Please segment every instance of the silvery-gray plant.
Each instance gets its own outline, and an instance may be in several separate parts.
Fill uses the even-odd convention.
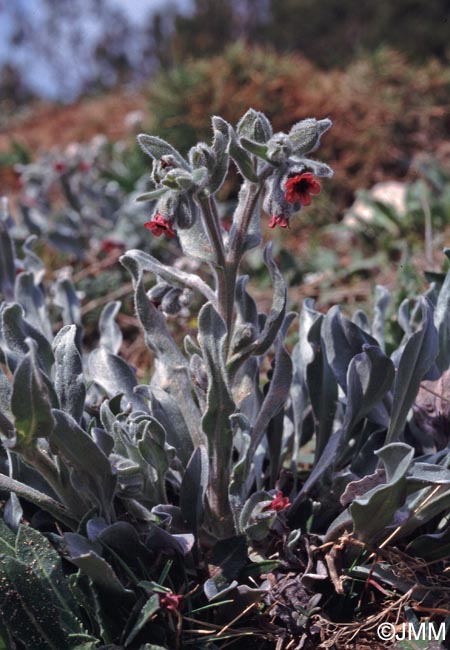
[[[318,178],[332,175],[329,166],[308,157],[331,124],[329,120],[303,119],[286,134],[274,134],[265,115],[250,109],[235,128],[215,116],[212,144],[199,143],[185,157],[156,136],[140,135],[140,146],[153,158],[152,188],[139,198],[154,207],[146,226],[150,237],[179,238],[180,254],[196,263],[166,265],[142,250],[129,250],[120,260],[133,277],[136,312],[155,360],[149,383],[138,383],[135,372],[119,354],[123,336],[115,321],[120,304],[111,301],[101,313],[98,346],[88,354],[83,350],[79,300],[73,286],[65,279],[46,292],[43,266],[27,239],[19,265],[9,232],[10,218],[6,211],[0,221],[0,353],[0,427],[4,449],[0,487],[8,501],[3,518],[17,533],[15,554],[0,569],[11,589],[24,594],[27,556],[23,555],[20,498],[33,504],[32,517],[44,509],[62,528],[52,538],[79,571],[72,578],[72,596],[102,623],[90,631],[108,642],[132,648],[152,616],[165,604],[179,608],[163,583],[170,573],[155,560],[168,553],[193,569],[206,551],[216,569],[202,578],[208,599],[231,598],[238,609],[261,599],[264,591],[249,584],[248,563],[267,568],[264,545],[273,533],[284,537],[287,556],[292,557],[302,535],[312,533],[330,540],[349,530],[363,543],[382,545],[420,531],[413,550],[425,554],[432,541],[434,557],[447,552],[449,532],[444,514],[450,503],[449,440],[437,443],[429,422],[414,416],[413,408],[422,380],[443,376],[450,364],[449,332],[450,274],[419,300],[402,303],[397,319],[406,336],[389,358],[384,346],[384,323],[389,297],[387,290],[378,289],[373,322],[360,310],[350,322],[336,306],[323,316],[306,300],[301,313],[298,344],[290,356],[284,341],[295,314],[288,313],[286,286],[268,244],[262,254],[273,284],[270,312],[260,313],[240,269],[245,253],[260,245],[264,218],[269,228],[288,228],[290,219],[320,191]],[[232,160],[243,178],[230,226],[223,228],[217,196]],[[192,305],[199,305],[196,336],[186,336],[182,350],[171,334],[168,318]],[[303,446],[315,435],[314,467],[302,486],[298,481]],[[188,593],[189,583],[178,570],[175,591]],[[113,620],[106,614],[113,601],[120,602],[121,617]],[[54,336],[52,316],[58,310],[65,325]],[[84,633],[81,625],[70,620],[74,640]],[[356,577],[368,570],[364,563],[352,569]],[[10,533],[0,532],[7,546],[14,547]],[[7,603],[0,601],[0,612],[7,616]],[[384,567],[384,580],[396,580]],[[155,279],[149,289],[147,272]]]
[[[105,137],[98,136],[85,144],[73,143],[64,149],[43,153],[30,163],[17,165],[16,170],[20,175],[20,193],[16,202],[18,210],[17,221],[13,234],[16,238],[32,233],[44,240],[51,246],[64,253],[68,253],[81,260],[94,248],[103,248],[133,246],[142,246],[145,242],[141,229],[137,227],[139,216],[143,217],[143,208],[134,201],[136,193],[142,193],[148,184],[146,179],[138,180],[135,193],[127,194],[126,188],[129,184],[127,169],[123,161],[124,156],[119,146],[110,145]]]

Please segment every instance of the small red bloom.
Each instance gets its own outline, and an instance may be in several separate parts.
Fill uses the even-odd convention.
[[[67,166],[65,162],[63,161],[56,161],[53,166],[54,171],[60,174],[62,174],[66,172],[67,170]]]
[[[81,160],[78,164],[78,171],[82,173],[87,173],[90,169],[90,164],[85,161]]]
[[[274,229],[277,225],[283,228],[289,227],[289,218],[282,214],[279,215],[272,215],[268,225],[268,227]]]
[[[168,610],[169,611],[179,611],[181,600],[182,602],[183,596],[181,595],[176,595],[171,592],[167,592],[169,593],[159,595],[159,601],[160,607]]]
[[[158,237],[163,234],[169,238],[175,238],[176,234],[172,227],[171,223],[164,217],[161,214],[157,213],[154,218],[150,221],[144,224],[144,227],[151,230],[152,234]]]
[[[308,172],[305,172],[288,178],[285,184],[286,193],[285,196],[287,202],[291,204],[299,202],[303,206],[309,206],[312,200],[310,194],[319,194],[321,187],[319,182],[314,177],[312,173]]]
[[[125,245],[121,242],[113,239],[107,238],[101,242],[101,249],[103,253],[109,254],[113,251],[124,251]]]
[[[288,497],[284,497],[282,491],[278,491],[276,496],[270,504],[269,509],[277,511],[281,511],[287,509],[291,504]]]

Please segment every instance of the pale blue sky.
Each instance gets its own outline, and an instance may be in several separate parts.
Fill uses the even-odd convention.
[[[14,12],[19,8],[32,20],[33,30],[37,30],[45,17],[42,0],[0,0],[0,65],[6,62],[12,62],[20,69],[22,76],[33,91],[52,99],[73,99],[78,93],[85,80],[86,72],[91,64],[90,47],[94,45],[102,26],[91,19],[85,20],[81,16],[73,18],[81,24],[86,45],[83,49],[83,60],[74,61],[70,54],[70,48],[62,42],[69,42],[72,24],[68,24],[61,37],[57,42],[44,44],[40,52],[21,47],[10,47],[9,40],[12,30]],[[145,23],[145,19],[152,12],[159,10],[168,4],[167,0],[105,0],[111,5],[121,10],[137,28]],[[172,4],[177,5],[180,10],[189,12],[194,0],[172,0]],[[136,56],[139,49],[139,35],[130,46],[134,46]],[[52,56],[52,66],[47,62]],[[133,57],[133,51],[128,51],[129,55]]]

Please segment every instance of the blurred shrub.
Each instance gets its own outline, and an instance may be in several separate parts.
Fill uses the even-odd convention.
[[[345,70],[324,71],[300,56],[289,56],[258,48],[249,48],[238,42],[227,49],[222,56],[186,61],[170,72],[161,73],[152,84],[150,100],[151,129],[165,139],[170,135],[176,147],[185,151],[199,139],[209,139],[210,125],[204,116],[209,113],[222,115],[233,123],[249,105],[266,113],[273,123],[276,130],[284,130],[295,121],[314,115],[333,118],[335,126],[323,144],[326,157],[335,161],[335,175],[333,193],[334,204],[347,205],[355,188],[366,187],[385,178],[402,178],[406,176],[414,153],[421,149],[434,150],[444,140],[449,117],[446,108],[450,99],[450,71],[435,60],[417,67],[411,67],[400,53],[385,49],[356,61]]]

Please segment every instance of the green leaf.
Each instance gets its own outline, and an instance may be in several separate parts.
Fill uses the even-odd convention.
[[[0,581],[5,587],[0,590],[0,610],[3,619],[14,637],[29,647],[38,650],[61,650],[61,648],[71,648],[75,645],[75,641],[70,642],[67,632],[59,623],[60,603],[55,601],[53,591],[48,590],[48,584],[26,564],[13,557],[3,556],[0,560]]]
[[[30,350],[20,363],[14,375],[11,402],[11,410],[14,416],[17,433],[14,449],[18,451],[23,450],[35,444],[38,437],[48,437],[53,430],[54,420],[51,412],[52,402],[48,383],[39,367],[37,356],[37,344],[31,339],[27,339]]]
[[[284,320],[287,297],[287,291],[283,276],[274,261],[272,252],[273,248],[272,241],[264,247],[264,260],[271,276],[273,287],[273,295],[271,309],[265,322],[263,329],[256,339],[252,343],[230,358],[227,364],[227,368],[230,375],[234,375],[238,368],[246,359],[252,355],[261,355],[265,353],[273,343],[279,331]]]
[[[61,557],[46,538],[36,530],[28,526],[20,525],[15,544],[16,558],[31,567],[33,571],[40,579],[46,590],[53,593],[57,609],[61,618],[61,624],[65,630],[74,634],[82,632],[80,622],[75,615],[77,608],[76,603],[70,590],[62,566]]]
[[[293,149],[293,154],[298,155],[302,155],[313,150],[318,146],[321,135],[331,127],[332,123],[330,119],[317,120],[313,118],[308,118],[297,123],[290,129],[289,136]]]
[[[292,378],[292,371],[293,369],[291,357],[282,344],[280,340],[278,340],[275,347],[275,362],[273,374],[268,391],[253,425],[251,433],[251,444],[247,455],[252,459],[261,440],[267,429],[270,422],[280,411],[283,407],[289,395]]]
[[[60,410],[53,409],[52,414],[55,421],[55,426],[50,437],[50,444],[65,460],[73,469],[71,478],[72,483],[77,482],[78,489],[83,492],[87,492],[91,500],[99,508],[100,514],[109,522],[113,516],[113,501],[116,485],[116,478],[113,474],[110,462],[88,434],[81,428],[74,418]]]
[[[438,332],[439,346],[439,351],[436,359],[436,363],[441,373],[447,370],[450,366],[450,269],[446,274],[444,282],[440,291],[434,315],[434,320],[435,326]]]
[[[268,146],[265,144],[255,142],[243,136],[240,140],[241,145],[248,151],[252,154],[267,161],[269,160],[267,153],[268,153]]]
[[[120,301],[111,301],[103,309],[100,316],[99,322],[100,342],[100,346],[106,349],[113,354],[118,354],[122,343],[123,337],[120,329],[115,320],[121,306]]]
[[[50,343],[43,334],[24,319],[24,314],[22,306],[16,303],[5,307],[1,315],[1,332],[4,338],[7,348],[7,353],[11,352],[20,359],[28,353],[29,348],[26,342],[27,337],[33,339],[37,345],[37,354],[40,365],[44,372],[50,374],[54,359]]]
[[[406,475],[410,467],[414,453],[414,449],[408,445],[401,443],[391,443],[376,452],[384,464],[386,475],[386,483],[374,488],[361,497],[355,499],[349,508],[354,524],[354,532],[359,539],[371,544],[380,539],[385,533],[385,527],[391,523],[397,510],[404,505],[407,493],[407,484]]]
[[[132,274],[135,288],[135,305],[137,314],[144,330],[146,342],[150,349],[156,353],[157,359],[155,367],[159,385],[167,387],[167,391],[178,404],[183,404],[183,417],[187,425],[194,446],[205,442],[204,436],[200,429],[200,412],[192,396],[192,386],[188,364],[180,350],[168,331],[166,320],[162,313],[154,307],[148,299],[143,282],[142,271],[140,267],[141,258],[138,254],[139,262],[129,255],[122,259],[124,264]],[[131,251],[136,254],[141,251]],[[188,458],[192,452],[191,448]]]
[[[255,164],[252,155],[250,154],[239,144],[234,131],[230,125],[230,138],[228,148],[228,152],[235,163],[239,171],[245,179],[253,183],[258,183],[258,176],[255,170]]]
[[[322,329],[322,340],[328,362],[334,373],[337,381],[346,394],[347,392],[347,374],[349,365],[354,356],[362,352],[364,343],[373,346],[377,346],[377,341],[352,322],[342,316],[339,305],[330,309],[324,318]]]
[[[180,490],[180,502],[181,514],[191,530],[197,535],[199,527],[202,521],[204,512],[204,501],[207,489],[209,473],[208,454],[205,446],[201,445],[195,449],[190,459],[183,477]]]
[[[145,402],[134,390],[137,385],[137,381],[133,369],[120,357],[110,352],[104,346],[90,352],[88,363],[89,371],[94,381],[98,384],[112,397],[119,393],[123,393],[126,400],[132,404],[134,409],[139,410],[147,410]]]
[[[139,278],[139,274],[146,270],[150,271],[172,286],[182,288],[187,287],[195,291],[199,291],[206,299],[211,301],[215,299],[214,292],[196,275],[187,273],[178,269],[173,266],[166,266],[147,253],[136,249],[127,251],[126,255],[120,258],[121,263],[128,269],[134,278],[136,284]]]
[[[400,358],[393,390],[393,403],[390,424],[385,443],[394,442],[401,439],[408,413],[418,392],[422,380],[427,372],[432,366],[438,352],[438,334],[433,322],[433,310],[430,304],[421,299],[422,321],[420,328],[410,336],[404,348]]]
[[[159,596],[155,594],[149,598],[142,608],[136,621],[136,622],[129,633],[125,641],[125,647],[128,647],[145,626],[153,615],[159,608]],[[149,646],[153,648],[158,646]]]
[[[319,459],[333,431],[334,421],[337,406],[338,388],[335,377],[325,355],[321,339],[321,332],[324,316],[312,311],[307,322],[314,318],[302,346],[303,355],[307,354],[305,350],[307,343],[312,347],[314,357],[305,367],[307,390],[312,408],[315,426],[316,439],[315,456],[315,463]]]
[[[354,356],[349,366],[347,376],[347,406],[343,426],[347,433],[347,438],[350,438],[353,429],[381,400],[387,394],[391,387],[395,376],[395,370],[392,362],[381,350],[378,346],[363,345],[363,352]]]
[[[207,303],[201,309],[198,320],[198,337],[208,378],[207,403],[207,408],[202,420],[202,427],[208,439],[208,447],[210,479],[208,494],[209,504],[213,513],[222,517],[227,513],[231,516],[228,500],[228,490],[230,475],[230,467],[232,448],[232,433],[230,418],[235,409],[228,384],[224,361],[224,346],[227,335],[227,329],[223,320],[211,304]]]
[[[158,199],[162,196],[167,192],[169,191],[167,187],[162,187],[140,195],[136,198],[136,201],[146,201],[150,200],[153,201]]]
[[[69,558],[71,562],[80,568],[82,572],[88,576],[97,587],[103,590],[110,595],[126,601],[130,601],[133,597],[133,592],[125,588],[120,581],[109,563],[95,552],[87,539],[80,535],[75,533],[65,533],[64,540],[69,554]]]
[[[77,329],[76,325],[65,325],[58,333],[53,342],[53,350],[55,357],[55,371],[54,386],[60,402],[61,408],[79,422],[83,414],[85,402],[86,392],[81,358],[76,345],[75,341],[77,334]]]
[[[208,187],[209,194],[213,194],[219,190],[223,183],[227,175],[229,162],[228,147],[230,138],[229,129],[229,125],[219,117],[212,117],[212,123],[214,136],[212,146],[215,159],[214,170],[210,174]]]
[[[3,300],[10,302],[14,299],[15,265],[15,255],[13,242],[9,234],[5,216],[2,214],[0,217],[0,290]]]
[[[22,272],[16,277],[15,290],[16,301],[23,307],[27,321],[50,341],[53,337],[52,329],[47,310],[45,295],[40,287],[35,284],[33,273]]]
[[[186,162],[179,152],[168,143],[161,138],[144,134],[137,135],[138,142],[144,152],[156,160],[160,160],[164,156],[173,156],[180,167],[188,170],[189,168]]]

